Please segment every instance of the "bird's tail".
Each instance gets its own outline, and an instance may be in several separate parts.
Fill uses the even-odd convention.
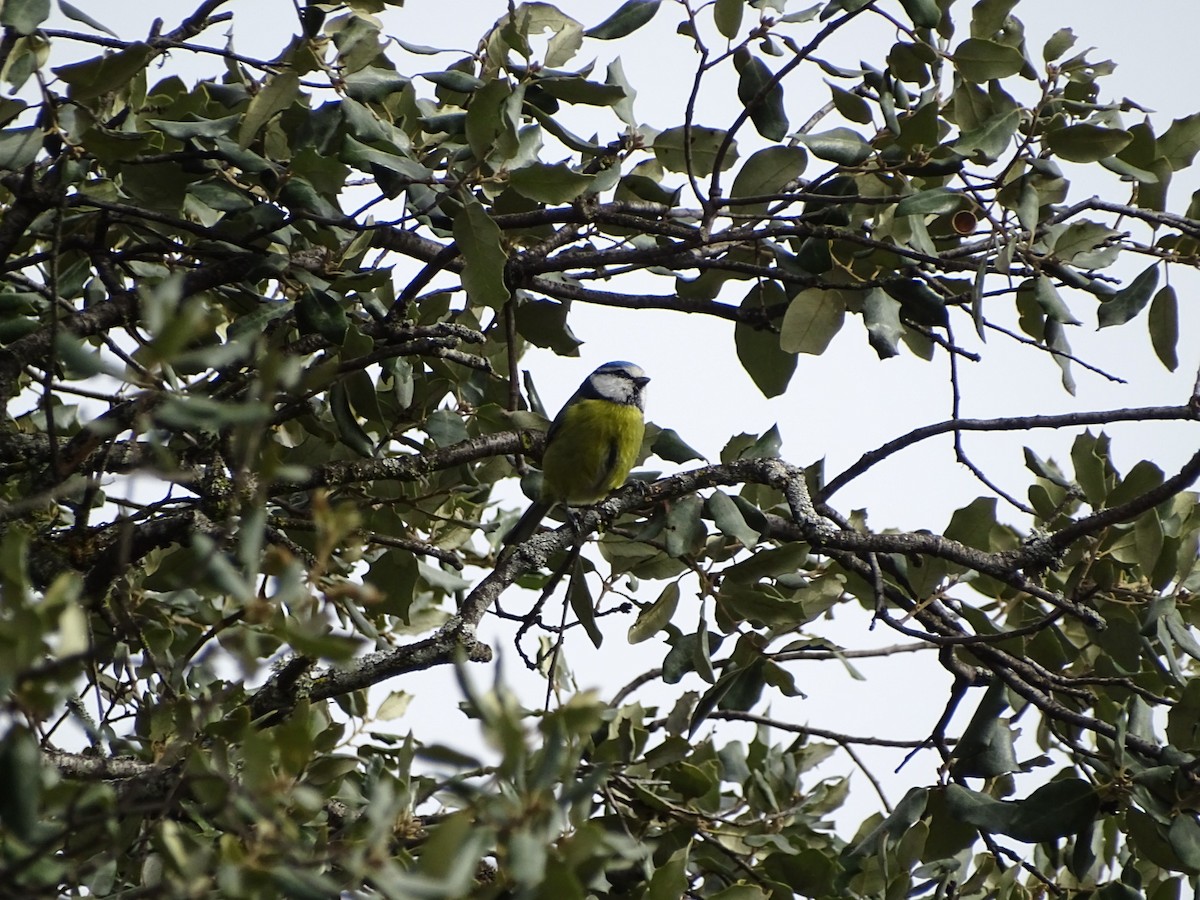
[[[538,500],[532,502],[520,518],[509,530],[502,539],[502,544],[508,546],[523,542],[534,534],[542,520],[551,509],[554,504]]]

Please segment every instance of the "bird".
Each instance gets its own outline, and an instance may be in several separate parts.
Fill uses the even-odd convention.
[[[628,361],[619,360],[604,363],[586,378],[553,420],[547,433],[542,462],[543,479],[539,496],[504,537],[503,544],[510,546],[525,540],[533,534],[544,517],[555,505],[578,506],[597,503],[624,483],[640,449],[644,433],[644,405],[648,378],[642,368]]]

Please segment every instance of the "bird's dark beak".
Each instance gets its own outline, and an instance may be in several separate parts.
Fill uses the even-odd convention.
[[[645,376],[640,377],[632,379],[638,388],[643,388],[648,384],[651,379]]]

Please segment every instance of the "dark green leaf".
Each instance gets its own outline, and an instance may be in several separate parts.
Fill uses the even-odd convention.
[[[212,138],[229,134],[242,118],[239,114],[215,119],[192,119],[180,121],[174,121],[159,119],[148,119],[147,124],[180,141],[199,137]]]
[[[953,774],[957,777],[972,777],[991,778],[1020,770],[1014,748],[1014,735],[1011,726],[999,717],[1008,708],[1005,684],[997,680],[985,693],[977,709],[954,750]]]
[[[1005,834],[1025,843],[1038,843],[1050,841],[1079,832],[1093,820],[1099,808],[1099,796],[1093,786],[1082,780],[1069,778],[1044,785],[1023,801],[1001,801],[952,783],[945,789],[947,806],[961,820],[983,831]]]
[[[508,301],[510,293],[505,283],[505,270],[507,257],[502,245],[502,233],[477,199],[471,197],[454,219],[454,239],[466,263],[461,278],[471,304],[498,309]]]
[[[1123,324],[1134,318],[1149,302],[1157,287],[1159,275],[1159,267],[1157,263],[1144,270],[1127,286],[1100,304],[1098,312],[1098,323],[1100,328]]]
[[[603,634],[597,623],[595,615],[595,605],[586,581],[586,575],[581,557],[576,557],[568,584],[567,597],[569,605],[595,647],[599,648],[603,641]]]
[[[734,53],[734,63],[739,73],[738,97],[749,111],[751,120],[760,134],[769,140],[780,141],[787,135],[789,124],[785,109],[782,83],[777,82],[772,85],[773,74],[764,62],[744,49],[740,49]]]
[[[1171,170],[1178,171],[1190,166],[1200,148],[1200,112],[1173,121],[1171,125],[1157,140],[1157,153],[1169,163]]]
[[[585,31],[585,36],[603,40],[610,40],[622,38],[632,33],[646,24],[654,17],[660,5],[661,0],[626,0],[615,12],[598,25]]]
[[[759,532],[749,526],[736,503],[726,494],[717,489],[706,499],[706,506],[709,514],[721,533],[748,548],[753,548],[758,542],[760,538]]]
[[[1058,59],[1075,44],[1077,39],[1073,31],[1069,28],[1061,28],[1052,35],[1045,43],[1043,49],[1043,58],[1045,62],[1053,62]]]
[[[42,148],[44,134],[41,128],[33,127],[24,127],[4,130],[0,135],[0,171],[20,171],[33,162]]]
[[[797,366],[796,355],[781,349],[779,335],[768,327],[756,328],[748,323],[739,321],[734,328],[734,338],[739,360],[758,388],[767,397],[778,396],[785,391]],[[777,282],[757,282],[743,300],[741,306],[742,310],[762,310],[772,307],[782,307],[787,301],[786,294]]]
[[[351,407],[345,381],[334,382],[329,395],[330,412],[337,428],[340,441],[360,456],[373,459],[376,451],[374,444],[363,428]]]
[[[248,147],[260,130],[272,117],[291,106],[299,97],[299,76],[293,72],[286,71],[269,77],[265,84],[253,98],[242,120],[238,133],[238,145],[244,148]]]
[[[670,557],[683,557],[692,555],[701,549],[707,533],[701,515],[703,501],[699,496],[689,495],[673,501],[667,513],[665,533],[665,550]]]
[[[1034,297],[1048,318],[1063,324],[1078,325],[1082,323],[1072,315],[1050,278],[1045,275],[1038,275],[1034,287]]]
[[[22,726],[10,723],[6,733],[0,740],[0,822],[19,840],[28,846],[36,839],[35,830],[38,824],[42,782],[40,753],[36,739]]]
[[[744,10],[746,4],[745,0],[715,0],[713,13],[715,24],[719,33],[728,40],[733,40],[737,36],[740,29]]]
[[[114,38],[120,38],[117,34],[92,17],[65,0],[58,0],[58,5],[60,9],[67,17],[80,22],[105,33]]]
[[[1190,811],[1180,811],[1172,820],[1168,829],[1167,838],[1172,848],[1183,864],[1186,870],[1200,870],[1200,824],[1196,819],[1195,813]]]
[[[907,14],[914,25],[919,28],[933,28],[937,26],[941,18],[941,11],[936,0],[901,0],[901,4]]]
[[[1045,136],[1046,143],[1055,155],[1069,161],[1082,163],[1093,162],[1116,154],[1133,140],[1133,136],[1129,131],[1102,127],[1088,123],[1081,123],[1049,132]]]
[[[1159,290],[1151,303],[1148,319],[1148,324],[1152,345],[1158,358],[1169,371],[1175,371],[1178,366],[1177,346],[1179,334],[1178,305],[1174,287],[1168,284]]]
[[[50,0],[6,0],[0,7],[0,24],[11,27],[18,33],[24,35],[32,35],[50,14]]]
[[[834,106],[841,115],[848,120],[860,124],[870,124],[873,120],[871,108],[864,98],[858,94],[830,84]]]
[[[516,307],[516,320],[517,332],[536,346],[551,349],[558,355],[572,357],[578,356],[578,347],[583,343],[574,334],[567,320],[569,309],[568,304],[547,300],[524,299]]]
[[[1094,820],[1100,805],[1100,797],[1095,787],[1083,779],[1065,778],[1040,787],[1024,800],[1016,803],[1017,808],[1005,833],[1018,840],[1029,843],[1048,842],[1080,832]]]
[[[667,584],[654,602],[640,610],[637,619],[630,627],[628,633],[628,641],[632,644],[642,642],[665,628],[674,614],[680,598],[680,587],[676,580]]]
[[[863,311],[864,322],[868,330],[869,342],[881,359],[886,359],[899,354],[898,344],[904,330],[900,320],[901,303],[879,288],[873,288],[868,291],[864,300]]]
[[[424,78],[437,86],[461,93],[469,93],[475,91],[484,86],[485,82],[472,74],[456,69],[451,70],[420,73],[420,77]]]
[[[70,86],[70,97],[80,101],[87,100],[108,92],[123,89],[145,66],[153,54],[151,48],[141,42],[131,44],[121,51],[82,62],[53,69],[54,73]]]
[[[895,216],[924,215],[939,215],[955,211],[964,205],[964,198],[960,191],[949,188],[934,188],[905,197],[896,205]]]
[[[692,173],[697,177],[706,177],[711,175],[717,163],[717,152],[728,134],[723,130],[699,126],[690,129],[680,126],[664,130],[655,138],[653,148],[655,155],[661,164],[670,171],[688,172],[689,149]],[[736,141],[732,141],[721,161],[722,171],[729,168],[737,161]]]
[[[655,438],[651,449],[654,455],[669,462],[682,463],[704,458],[701,454],[685,442],[674,429],[660,429],[658,434]]]
[[[345,338],[349,323],[345,310],[335,297],[327,292],[308,288],[296,300],[296,320],[302,334],[318,334],[335,346],[340,346]]]
[[[548,77],[540,79],[536,82],[537,86],[547,94],[566,103],[601,106],[612,106],[628,98],[626,91],[621,85],[589,81],[581,77],[571,77]]]
[[[551,165],[538,162],[510,172],[510,183],[516,191],[533,200],[544,203],[566,203],[581,195],[591,186],[595,179],[594,175],[580,173],[561,163]]]
[[[955,66],[967,81],[980,82],[1005,78],[1020,72],[1025,66],[1024,56],[1017,48],[990,40],[972,37],[965,40],[958,46],[953,55]]]
[[[674,852],[665,863],[655,869],[650,879],[645,900],[677,900],[684,895],[687,889],[688,881],[686,868],[688,860],[688,847]]]
[[[784,316],[780,332],[780,346],[785,352],[818,355],[822,354],[842,326],[846,309],[846,300],[840,290],[811,288],[800,292],[791,301]]]
[[[765,148],[756,152],[749,157],[737,173],[729,193],[731,199],[754,197],[777,194],[801,175],[807,165],[807,155],[803,148],[779,145]],[[764,200],[753,204],[731,204],[730,208],[732,212],[743,216],[764,214],[772,201]]]
[[[995,162],[1004,154],[1011,143],[1021,120],[1021,112],[1015,108],[1010,110],[991,116],[972,129],[964,132],[954,143],[954,149],[959,153],[985,163]]]
[[[797,139],[819,158],[847,166],[857,166],[864,162],[872,153],[872,148],[859,134],[847,128],[838,127],[822,133],[803,135],[797,135]]]

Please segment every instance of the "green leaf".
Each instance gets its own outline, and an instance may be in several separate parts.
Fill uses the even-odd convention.
[[[681,464],[690,461],[704,458],[700,453],[685,442],[674,429],[661,429],[655,438],[651,449],[653,454],[667,461]]]
[[[214,138],[229,134],[241,120],[240,114],[212,119],[199,118],[180,121],[157,119],[148,119],[146,123],[173,138],[182,141],[199,137]]]
[[[970,32],[973,37],[982,38],[990,38],[1002,31],[1009,20],[1011,11],[1017,4],[1019,0],[979,0],[973,6],[971,12]]]
[[[505,114],[512,91],[506,80],[496,79],[486,83],[484,87],[474,93],[467,111],[464,127],[469,146],[477,159],[484,160],[500,149],[497,145],[502,142],[497,137],[506,133],[510,145],[515,138],[515,127]]]
[[[649,883],[646,900],[679,900],[687,891],[688,882],[686,869],[688,860],[689,848],[683,847],[673,853],[665,863],[655,868]]]
[[[864,162],[873,152],[869,143],[852,129],[840,127],[816,134],[797,135],[796,139],[809,148],[810,152],[819,158],[847,166],[857,166]]]
[[[572,571],[568,585],[567,598],[569,605],[595,647],[599,648],[603,641],[603,634],[596,621],[595,612],[595,605],[586,581],[586,575],[581,557],[577,556]]]
[[[833,102],[836,109],[844,118],[855,123],[869,125],[873,120],[871,108],[864,98],[858,94],[830,84]]]
[[[299,95],[299,76],[290,70],[269,76],[265,84],[253,98],[250,103],[238,131],[238,145],[243,148],[248,147],[263,126],[274,116],[291,106]]]
[[[702,548],[707,532],[701,517],[703,501],[699,496],[689,495],[672,502],[667,513],[664,534],[666,554],[674,558],[687,557],[697,552]]]
[[[640,610],[637,618],[628,631],[628,641],[632,644],[644,641],[665,628],[676,611],[680,597],[680,587],[676,580],[667,584],[654,602]]]
[[[577,76],[569,77],[545,77],[535,82],[546,94],[570,104],[579,104],[599,106],[612,106],[627,98],[626,88],[616,84],[596,82]]]
[[[1005,684],[998,680],[989,686],[954,750],[953,774],[957,777],[974,777],[989,778],[1014,772],[1019,770],[1014,747],[1014,736],[1011,725],[1001,719],[1001,715],[1008,707]]]
[[[869,343],[881,359],[886,359],[899,354],[898,344],[904,332],[900,319],[901,303],[879,288],[871,288],[864,299],[863,312],[864,322],[868,331]]]
[[[0,742],[0,823],[18,840],[29,846],[35,841],[41,802],[41,760],[36,738],[23,726],[11,723]]]
[[[708,895],[708,900],[770,900],[772,895],[763,888],[752,884],[738,883]]]
[[[734,340],[739,360],[745,370],[765,397],[779,396],[785,391],[798,365],[796,355],[783,349],[780,345],[779,335],[769,327],[757,328],[745,322],[739,321],[734,325]],[[753,286],[739,307],[745,311],[766,310],[772,308],[781,309],[788,301],[782,287],[776,282],[760,282]]]
[[[736,38],[740,30],[744,8],[746,4],[745,0],[716,0],[713,13],[715,24],[719,33],[728,40]]]
[[[1049,132],[1044,137],[1046,144],[1055,155],[1072,162],[1084,163],[1097,161],[1116,154],[1133,140],[1133,135],[1127,130],[1107,128],[1088,123],[1081,123]]]
[[[1044,785],[1023,801],[1001,801],[954,784],[948,785],[945,790],[946,804],[951,813],[963,821],[983,831],[1005,834],[1025,843],[1038,843],[1050,841],[1079,832],[1093,820],[1099,809],[1099,796],[1093,786],[1081,779],[1067,778]]]
[[[583,342],[575,336],[568,322],[569,304],[547,300],[523,298],[515,310],[517,333],[536,346],[550,349],[560,356],[573,357],[578,356],[578,348]]]
[[[1045,313],[1048,318],[1063,324],[1078,325],[1082,323],[1073,316],[1049,277],[1043,274],[1039,274],[1034,285],[1034,297]]]
[[[308,288],[297,298],[295,307],[297,324],[301,334],[318,334],[335,346],[341,346],[345,338],[349,323],[345,310],[335,297],[327,292]]]
[[[1100,328],[1123,324],[1134,318],[1149,302],[1157,287],[1159,275],[1159,268],[1157,263],[1150,266],[1133,279],[1130,284],[1101,303],[1098,312],[1098,320]]]
[[[833,289],[810,288],[800,292],[791,301],[784,316],[780,332],[780,346],[785,352],[821,355],[842,326],[847,304],[841,291]]]
[[[622,38],[632,33],[651,21],[658,10],[661,0],[627,0],[615,12],[598,25],[584,32],[585,36],[603,40],[610,40]]]
[[[758,132],[768,140],[780,141],[787,135],[789,124],[784,105],[784,91],[781,83],[772,84],[773,74],[766,64],[743,48],[739,48],[733,56],[735,67],[739,73],[738,98],[749,111],[751,120]]]
[[[1200,148],[1200,112],[1174,121],[1157,140],[1156,147],[1159,156],[1168,162],[1172,170],[1177,171],[1189,167]]]
[[[465,264],[462,274],[462,283],[472,304],[499,310],[509,299],[511,293],[505,283],[506,255],[502,245],[502,233],[478,200],[471,196],[455,218],[453,229],[455,241],[463,257]]]
[[[612,104],[613,110],[622,122],[632,127],[637,127],[637,121],[633,105],[637,93],[625,74],[621,59],[618,57],[609,63],[606,72],[605,83],[620,88],[623,94],[621,99]]]
[[[1175,371],[1178,366],[1177,346],[1179,334],[1178,303],[1174,287],[1168,284],[1159,290],[1151,303],[1148,318],[1148,327],[1154,352],[1165,367],[1170,371]]]
[[[1189,811],[1182,811],[1173,817],[1167,833],[1168,842],[1187,870],[1195,870],[1200,869],[1200,825],[1195,818],[1195,814]]]
[[[462,93],[471,93],[483,87],[487,83],[470,73],[456,69],[451,70],[420,73],[421,77],[440,87]]]
[[[510,184],[517,192],[530,199],[543,203],[566,203],[576,198],[586,191],[595,180],[595,176],[576,172],[564,163],[548,164],[538,162],[510,172],[509,176]]]
[[[940,21],[942,13],[936,0],[901,0],[901,4],[909,18],[916,27],[923,28],[935,28]]]
[[[50,0],[6,0],[0,7],[0,24],[11,27],[18,33],[22,35],[32,35],[50,14]]]
[[[58,0],[58,5],[60,9],[67,17],[80,22],[105,33],[118,40],[120,36],[95,19],[65,0]]]
[[[721,533],[748,548],[755,547],[761,538],[757,530],[749,526],[739,507],[728,495],[716,489],[707,499],[705,504],[709,514]]]
[[[43,147],[44,131],[40,128],[32,126],[0,131],[0,171],[20,171],[33,162]]]
[[[1076,43],[1076,36],[1071,28],[1061,28],[1052,35],[1045,43],[1043,49],[1043,58],[1046,63],[1053,62],[1059,58]]]
[[[975,128],[961,134],[953,145],[955,151],[980,163],[991,163],[999,159],[1006,151],[1017,131],[1021,118],[1020,109],[1012,109],[992,116],[982,122]]]
[[[691,172],[697,177],[707,177],[712,174],[717,162],[717,152],[727,136],[727,131],[701,126],[693,126],[690,130],[683,126],[663,130],[654,140],[653,149],[656,157],[667,170],[688,173],[688,149],[690,145]],[[736,141],[732,141],[721,162],[722,171],[730,168],[737,160]]]
[[[1093,821],[1099,810],[1100,798],[1095,787],[1083,779],[1065,778],[1040,787],[1024,800],[1016,803],[1017,809],[1005,833],[1018,840],[1029,843],[1047,842],[1078,833]]]
[[[956,211],[964,205],[965,198],[958,190],[942,187],[919,192],[906,197],[899,202],[895,209],[895,216],[924,215],[940,215]]]
[[[748,158],[736,175],[729,193],[731,199],[745,198],[777,194],[801,175],[807,165],[807,154],[803,148],[778,145],[758,150]],[[765,214],[770,202],[766,200],[751,204],[730,204],[731,212],[744,216]]]
[[[1025,58],[1017,48],[986,39],[971,37],[959,44],[953,55],[953,60],[958,71],[967,81],[982,82],[1009,77],[1021,71],[1025,65]]]
[[[330,412],[337,429],[340,442],[363,458],[374,458],[376,451],[375,445],[361,425],[350,404],[347,383],[343,380],[334,383],[329,393]]]
[[[79,101],[91,99],[111,91],[117,91],[126,87],[138,72],[142,71],[153,55],[151,48],[143,43],[137,42],[118,52],[75,64],[54,68],[54,73],[70,86],[69,94],[72,99]]]

